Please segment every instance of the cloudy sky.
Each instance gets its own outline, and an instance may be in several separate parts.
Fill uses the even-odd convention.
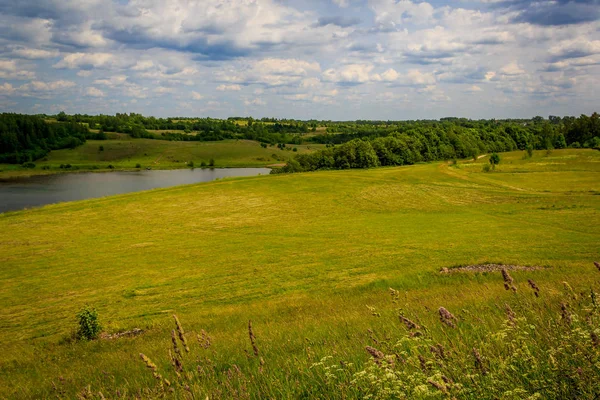
[[[419,1],[397,0],[0,0],[0,110],[28,113],[100,113],[135,112],[158,116],[239,116],[335,119],[409,119],[457,116],[476,118],[589,114],[600,109],[600,0],[559,0],[553,1],[487,0]]]

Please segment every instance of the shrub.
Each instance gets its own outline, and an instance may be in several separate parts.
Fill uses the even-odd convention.
[[[527,156],[529,158],[531,158],[533,155],[533,146],[530,144],[528,144],[526,148]]]
[[[35,163],[31,162],[26,162],[21,165],[24,168],[32,169],[36,167]]]
[[[490,157],[489,161],[490,165],[491,163],[492,169],[495,169],[495,166],[500,163],[500,157],[497,153],[493,153]]]
[[[487,173],[491,171],[492,168],[490,164],[484,164],[483,167],[483,172]]]
[[[293,152],[297,152],[298,150],[295,146],[292,150]]]
[[[50,166],[46,165],[45,165],[40,168],[43,170],[49,170],[50,168]]]
[[[211,166],[211,167],[215,165],[215,161],[212,157],[209,161],[209,166]]]
[[[142,168],[141,167],[141,164],[137,163],[135,167],[138,169]]]
[[[201,163],[201,167],[205,167],[207,165],[205,161],[202,161]]]
[[[100,152],[104,151],[104,146],[102,145],[99,146],[99,150]]]
[[[193,161],[189,161],[189,163],[188,164],[190,168],[194,168],[194,162]]]
[[[84,340],[92,340],[97,338],[102,329],[98,319],[98,314],[96,310],[86,305],[77,315],[78,323],[79,327],[77,333],[77,338]]]
[[[115,167],[111,164],[107,166],[109,167],[107,168],[111,169],[114,169]]]

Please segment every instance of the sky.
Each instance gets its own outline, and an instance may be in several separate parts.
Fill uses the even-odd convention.
[[[336,120],[376,119],[381,120],[434,119],[451,116],[473,118],[521,118],[537,116],[590,114],[600,108],[600,0],[561,0],[549,1],[493,0],[413,1],[403,0],[0,0],[0,112],[113,114],[119,112],[133,112],[160,117],[175,116],[223,118],[241,116]]]

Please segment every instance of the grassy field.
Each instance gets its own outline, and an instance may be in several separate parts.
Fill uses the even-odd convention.
[[[105,140],[101,141],[89,140],[83,145],[75,149],[68,149],[52,151],[45,159],[36,161],[36,169],[27,169],[14,165],[0,164],[0,178],[56,173],[66,171],[60,168],[60,164],[70,164],[75,170],[108,170],[111,164],[116,170],[129,169],[134,169],[138,163],[142,168],[163,169],[187,168],[189,161],[193,161],[196,167],[200,167],[202,162],[209,164],[210,159],[214,159],[216,167],[259,167],[282,163],[299,153],[309,152],[323,147],[323,145],[288,145],[290,150],[281,150],[275,146],[262,148],[258,142],[246,140],[227,140],[215,142],[184,142],[143,139],[132,139],[123,137],[117,140]],[[297,152],[292,151],[293,146],[297,148]]]
[[[141,387],[153,387],[155,381],[139,357],[141,351],[153,360],[161,372],[171,369],[168,356],[173,314],[177,314],[188,332],[207,331],[213,342],[209,350],[199,349],[195,338],[188,334],[195,359],[208,373],[191,388],[201,398],[230,394],[227,377],[238,367],[248,378],[246,390],[256,398],[334,397],[343,389],[331,387],[318,368],[309,368],[327,355],[362,369],[370,360],[363,348],[399,333],[399,321],[389,322],[389,287],[399,290],[402,313],[419,316],[419,324],[436,324],[438,307],[443,306],[461,315],[461,321],[475,318],[500,326],[505,314],[496,307],[516,298],[503,288],[500,273],[440,275],[441,268],[488,262],[547,267],[536,271],[511,271],[521,292],[527,291],[527,278],[534,279],[546,298],[560,296],[563,281],[586,292],[600,278],[591,261],[600,261],[600,152],[591,150],[557,150],[549,154],[537,151],[531,159],[523,159],[523,152],[502,154],[502,161],[494,173],[481,172],[487,158],[458,164],[434,163],[403,167],[240,178],[50,206],[0,216],[0,398],[72,397],[87,386],[111,399],[123,393],[130,397]],[[136,149],[137,141],[104,142],[105,154],[100,154],[94,141],[79,150],[54,152],[47,163],[76,162],[96,157],[97,163],[177,165],[161,142],[149,141],[154,151]],[[76,328],[75,314],[86,304],[97,308],[106,333],[141,328],[146,332],[134,338],[81,342],[66,340]],[[199,161],[213,152],[201,150],[214,144],[190,144],[185,153]],[[247,322],[251,319],[261,357],[254,357],[248,338]],[[217,165],[236,158],[221,147]],[[252,165],[262,151],[257,144],[244,165]],[[239,144],[229,143],[231,153]],[[223,378],[217,386],[214,376]]]

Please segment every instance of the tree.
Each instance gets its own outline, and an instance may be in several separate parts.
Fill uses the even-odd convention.
[[[493,153],[490,157],[489,162],[491,165],[493,170],[495,170],[496,165],[497,165],[501,162],[500,157],[497,153]]]

